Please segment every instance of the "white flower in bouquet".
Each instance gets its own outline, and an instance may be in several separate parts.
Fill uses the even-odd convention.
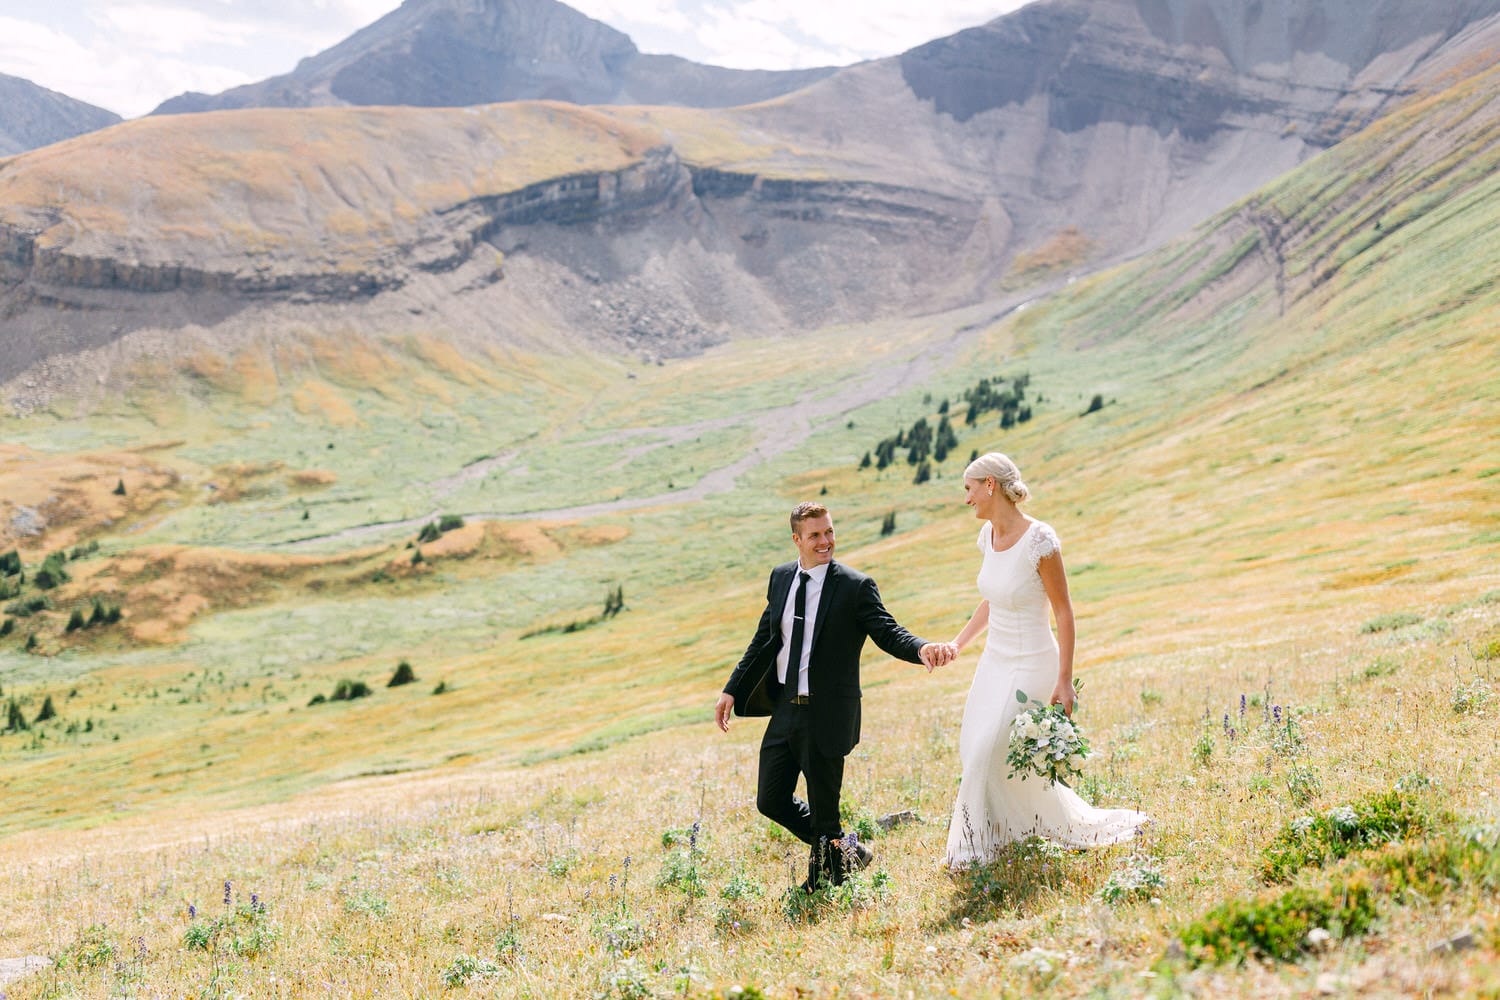
[[[1019,777],[1024,780],[1034,774],[1052,783],[1068,784],[1068,779],[1080,775],[1079,764],[1090,755],[1090,747],[1082,728],[1069,719],[1060,705],[1050,705],[1030,699],[1024,692],[1018,690],[1015,696],[1024,709],[1013,719],[1008,745],[1007,761],[1010,766],[1009,778]]]

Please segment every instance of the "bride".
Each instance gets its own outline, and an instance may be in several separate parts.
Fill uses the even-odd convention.
[[[948,836],[945,861],[950,868],[988,862],[1003,845],[1035,835],[1073,848],[1128,841],[1150,817],[1134,810],[1093,808],[1069,788],[1039,779],[1006,778],[1009,726],[1021,708],[1015,692],[1060,705],[1071,716],[1074,706],[1073,678],[1074,620],[1058,537],[1049,525],[1026,516],[1016,507],[1030,496],[1014,462],[1001,453],[989,453],[973,461],[964,473],[965,502],[983,522],[977,541],[982,557],[977,586],[983,600],[951,644],[959,651],[987,630],[988,635],[965,706],[959,744],[962,776]],[[1058,625],[1055,639],[1048,621],[1049,604]]]

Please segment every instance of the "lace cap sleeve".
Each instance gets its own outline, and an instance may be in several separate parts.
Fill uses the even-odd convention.
[[[1061,551],[1061,544],[1057,535],[1050,525],[1038,521],[1027,537],[1028,553],[1033,569],[1037,568],[1041,559]]]

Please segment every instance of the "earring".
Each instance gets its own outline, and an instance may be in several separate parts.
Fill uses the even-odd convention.
[[[987,495],[992,496],[994,495],[994,491],[993,488],[987,488]]]

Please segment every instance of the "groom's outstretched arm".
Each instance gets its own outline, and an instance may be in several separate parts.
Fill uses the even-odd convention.
[[[862,582],[856,613],[862,627],[879,648],[891,656],[912,663],[926,663],[921,654],[923,647],[929,645],[927,641],[914,635],[900,625],[883,605],[876,582],[867,576]]]

